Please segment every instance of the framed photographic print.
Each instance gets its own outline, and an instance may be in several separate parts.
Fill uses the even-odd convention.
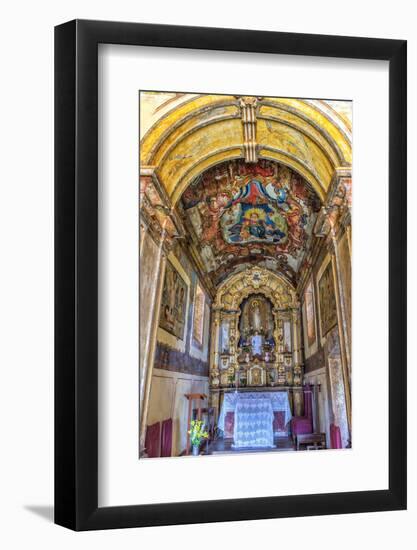
[[[71,21],[55,28],[56,283],[55,522],[79,531],[83,530],[405,509],[406,501],[406,41],[91,21]]]

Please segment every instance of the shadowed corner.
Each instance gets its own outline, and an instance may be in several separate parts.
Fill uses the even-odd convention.
[[[54,521],[54,507],[51,505],[26,505],[25,504],[24,509],[44,519],[51,523],[55,522]]]

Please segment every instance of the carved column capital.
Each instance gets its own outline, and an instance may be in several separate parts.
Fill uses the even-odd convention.
[[[319,237],[325,237],[332,232],[336,232],[341,223],[341,220],[345,218],[345,221],[350,220],[351,196],[351,167],[344,167],[342,168],[337,168],[331,181],[325,202],[319,213],[313,230],[315,235]]]
[[[184,231],[182,223],[162,185],[160,183],[154,167],[142,166],[140,172],[140,195],[139,199],[141,224],[145,224],[156,243],[164,249],[165,254],[169,254],[175,244],[175,240],[184,236]]]

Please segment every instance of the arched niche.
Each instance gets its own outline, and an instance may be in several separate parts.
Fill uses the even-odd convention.
[[[275,328],[273,311],[274,307],[270,299],[261,293],[255,293],[250,295],[240,303],[240,315],[238,328],[241,336],[242,343],[246,341],[246,335],[249,335],[251,332],[256,331],[265,336],[266,340],[269,341],[273,336],[274,330]]]

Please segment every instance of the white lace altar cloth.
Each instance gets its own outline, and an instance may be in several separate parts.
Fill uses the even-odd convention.
[[[289,404],[287,392],[235,392],[231,393],[225,393],[221,411],[218,422],[218,428],[224,431],[225,424],[225,417],[228,412],[234,412],[234,442],[233,446],[236,448],[251,447],[273,447],[273,427],[274,411],[283,411],[285,414],[285,424],[287,425],[292,416]]]

